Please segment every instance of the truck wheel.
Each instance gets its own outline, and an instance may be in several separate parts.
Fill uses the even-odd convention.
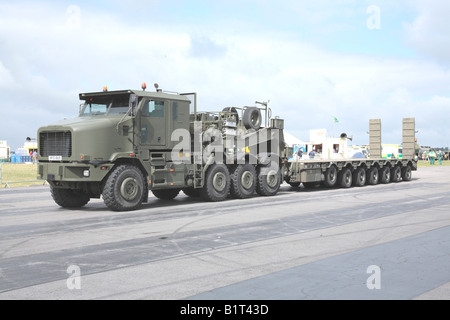
[[[277,194],[279,190],[281,184],[282,178],[281,170],[278,168],[272,168],[269,166],[263,166],[258,168],[257,178],[256,191],[259,195],[266,196],[273,196]]]
[[[379,180],[379,172],[377,168],[376,167],[372,167],[366,172],[366,176],[367,184],[371,185],[375,185],[378,184]]]
[[[181,189],[165,189],[163,190],[152,190],[152,192],[154,195],[156,197],[163,200],[171,200],[173,199],[179,194],[180,190]]]
[[[390,176],[391,176],[390,172],[390,168],[388,167],[383,167],[380,171],[380,182],[384,184],[386,184],[390,182]]]
[[[325,172],[325,176],[324,185],[327,187],[334,187],[336,184],[338,180],[338,171],[336,166],[335,165],[331,165]]]
[[[111,210],[118,211],[128,211],[137,209],[142,203],[144,196],[144,178],[142,172],[134,166],[128,165],[120,165],[114,169],[106,181],[102,195],[105,203]]]
[[[256,188],[256,171],[253,165],[249,164],[245,164],[236,166],[231,175],[231,189],[230,191],[233,198],[239,199],[243,199],[251,197],[254,193]]]
[[[405,181],[411,181],[412,177],[412,170],[410,165],[405,166],[407,167],[402,168],[402,180]]]
[[[90,201],[90,197],[86,194],[80,191],[69,189],[61,189],[50,186],[50,189],[53,200],[60,206],[66,208],[77,208],[82,207]]]
[[[352,185],[353,180],[352,179],[352,173],[350,169],[348,168],[343,168],[341,172],[339,182],[340,186],[346,188],[350,188]]]
[[[203,189],[201,189],[200,193],[203,199],[214,202],[226,200],[230,189],[230,175],[227,167],[223,164],[213,164],[207,169],[205,176],[205,181]]]
[[[243,117],[243,123],[246,129],[251,129],[258,130],[261,126],[262,120],[261,113],[259,109],[255,107],[250,107],[246,109],[245,109]]]
[[[401,168],[398,166],[396,166],[391,169],[391,181],[393,182],[397,182],[401,181]]]
[[[200,197],[200,189],[196,189],[192,187],[190,188],[185,188],[181,190],[188,196],[191,197]]]
[[[363,186],[366,184],[366,172],[363,168],[359,167],[354,171],[353,176],[353,185],[358,187]]]

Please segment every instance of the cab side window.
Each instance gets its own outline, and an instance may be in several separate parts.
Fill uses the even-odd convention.
[[[165,113],[164,106],[164,101],[146,101],[144,105],[142,111],[142,116],[147,117],[160,118],[164,118],[164,111]]]

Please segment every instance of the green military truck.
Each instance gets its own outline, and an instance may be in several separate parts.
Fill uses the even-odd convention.
[[[138,209],[148,199],[149,189],[159,199],[174,199],[182,189],[189,196],[200,196],[209,201],[222,201],[230,195],[235,198],[248,198],[256,192],[262,195],[273,195],[277,193],[282,180],[280,167],[284,158],[283,119],[272,119],[266,102],[240,108],[227,108],[217,112],[197,112],[196,93],[166,93],[157,88],[156,92],[145,91],[145,85],[142,90],[107,91],[79,94],[81,103],[79,117],[42,127],[38,131],[39,161],[37,177],[48,181],[52,196],[56,203],[63,207],[82,207],[92,198],[102,198],[111,210],[121,211]]]
[[[39,128],[38,133],[39,162],[38,178],[48,181],[54,201],[63,208],[83,207],[93,198],[102,198],[109,209],[116,211],[136,210],[148,200],[149,190],[158,198],[169,200],[175,198],[182,190],[187,196],[203,198],[208,201],[222,201],[229,197],[240,199],[252,197],[256,193],[263,196],[273,196],[277,194],[281,184],[285,181],[294,187],[324,185],[328,187],[372,184],[411,180],[411,171],[417,170],[417,163],[413,154],[408,154],[410,144],[414,145],[414,119],[404,119],[404,154],[402,159],[381,159],[381,124],[376,120],[370,123],[371,159],[313,160],[288,160],[292,155],[292,149],[285,144],[283,132],[284,120],[273,116],[266,102],[256,102],[254,106],[228,107],[218,111],[201,112],[197,110],[197,93],[183,93],[163,92],[155,83],[156,91],[150,93],[143,84],[142,90],[128,90],[82,93],[78,96],[82,102],[78,117]]]

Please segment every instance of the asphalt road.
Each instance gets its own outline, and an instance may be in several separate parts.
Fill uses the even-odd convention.
[[[161,201],[150,195],[150,200],[141,210],[121,213],[108,211],[101,200],[93,200],[83,209],[69,210],[59,208],[52,200],[47,186],[5,189],[0,190],[0,299],[67,299],[244,300],[439,299],[450,300],[450,167],[437,166],[413,172],[413,181],[346,189],[293,189],[285,184],[276,197],[255,197],[245,200],[229,200],[218,203],[206,203],[181,194],[174,201]]]

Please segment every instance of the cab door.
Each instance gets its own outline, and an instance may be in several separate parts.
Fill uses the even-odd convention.
[[[168,107],[168,102],[163,100],[145,100],[142,108],[141,117],[140,131],[141,135],[141,144],[146,145],[152,147],[163,148],[167,147],[167,137],[169,112]]]

